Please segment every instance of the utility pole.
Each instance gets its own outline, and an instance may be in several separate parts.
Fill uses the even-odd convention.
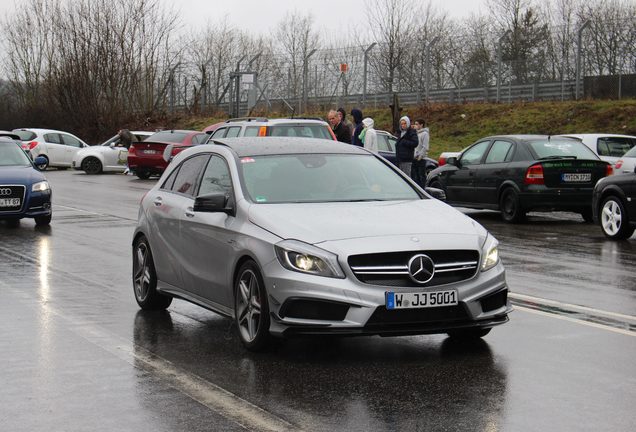
[[[304,57],[303,62],[303,73],[302,96],[302,106],[299,106],[299,113],[302,113],[307,110],[308,100],[308,87],[307,83],[308,79],[308,64],[309,58],[318,50],[314,49]]]
[[[439,36],[435,36],[428,45],[427,43],[426,50],[426,56],[427,60],[426,71],[426,84],[425,95],[426,103],[429,103],[429,93],[431,77],[431,65],[432,61],[431,56],[431,48],[439,41]]]
[[[378,44],[374,42],[366,48],[364,52],[363,78],[363,84],[362,105],[366,107],[367,80],[368,78],[367,72],[369,52]]]
[[[575,99],[579,99],[582,95],[581,94],[581,88],[580,84],[582,72],[581,69],[582,43],[582,35],[584,30],[592,23],[588,20],[580,27],[577,33],[577,51],[576,66],[576,70]]]
[[[507,30],[498,40],[497,53],[497,74],[496,97],[496,102],[499,103],[500,101],[501,78],[502,70],[501,72],[502,66],[502,46],[503,40],[507,38],[511,34],[511,30]]]

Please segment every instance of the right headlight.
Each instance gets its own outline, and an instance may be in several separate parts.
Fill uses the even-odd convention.
[[[489,233],[482,247],[482,254],[481,271],[486,271],[496,266],[499,261],[498,250],[498,241],[492,236]]]
[[[337,255],[309,244],[304,243],[296,240],[285,240],[274,245],[278,260],[283,267],[289,270],[313,275],[343,279],[345,276],[337,260]]]

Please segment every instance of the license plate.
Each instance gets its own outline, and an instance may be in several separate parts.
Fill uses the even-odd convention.
[[[1,199],[0,200],[0,207],[19,207],[21,204],[21,199],[19,198],[3,198]]]
[[[157,154],[157,151],[153,150],[144,150],[143,153],[146,154]]]
[[[563,174],[562,175],[562,181],[567,182],[587,182],[591,181],[591,173],[565,173]]]
[[[386,292],[386,305],[387,309],[429,308],[434,307],[458,305],[457,290],[446,290],[444,291],[409,293],[404,293]]]

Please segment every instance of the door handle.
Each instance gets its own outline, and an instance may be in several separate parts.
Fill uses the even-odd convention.
[[[161,206],[162,204],[162,198],[160,197],[156,197],[153,202],[155,206]]]
[[[194,217],[195,215],[195,214],[192,207],[188,207],[185,212],[185,215],[190,218]]]

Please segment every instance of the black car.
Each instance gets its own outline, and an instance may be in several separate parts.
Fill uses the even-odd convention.
[[[627,173],[610,176],[600,180],[594,188],[592,205],[594,221],[600,225],[605,236],[611,239],[626,239],[632,236],[636,228],[636,167],[633,173]]]
[[[603,161],[581,142],[573,139],[540,135],[508,135],[483,138],[466,149],[459,158],[450,157],[445,165],[432,171],[427,178],[426,186],[444,190],[449,204],[458,206],[483,209],[500,210],[505,222],[519,222],[523,220],[527,212],[532,210],[543,211],[557,210],[579,212],[587,222],[592,222],[592,191],[598,180],[612,173],[612,165]]]
[[[395,149],[397,138],[388,132],[380,130],[377,130],[378,146],[378,153],[383,157],[395,165],[398,166]],[[425,171],[426,175],[439,166],[438,162],[431,158],[427,157],[425,158],[426,166]],[[419,185],[423,187],[425,185]]]

